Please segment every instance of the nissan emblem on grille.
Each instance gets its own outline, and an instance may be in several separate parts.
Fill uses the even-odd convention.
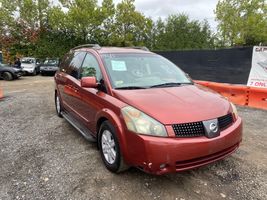
[[[211,123],[210,126],[210,130],[214,133],[216,133],[218,131],[218,127],[215,123]]]
[[[220,134],[219,126],[218,123],[218,119],[212,119],[214,120],[203,121],[203,123],[205,131],[205,136],[209,138],[213,138],[219,136]]]

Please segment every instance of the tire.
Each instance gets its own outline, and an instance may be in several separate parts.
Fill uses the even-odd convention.
[[[34,76],[38,75],[37,74],[37,72],[35,68],[32,74]]]
[[[4,80],[9,81],[13,80],[13,77],[11,73],[9,72],[4,72],[2,76]]]
[[[61,113],[62,113],[62,108],[59,96],[58,95],[56,91],[55,94],[55,106],[58,117],[62,118],[63,117]]]
[[[102,124],[99,131],[99,135],[98,139],[100,152],[102,160],[108,170],[114,173],[119,173],[128,169],[129,168],[124,162],[122,154],[121,154],[119,142],[117,136],[115,129],[112,124],[107,121],[106,121],[102,123]]]

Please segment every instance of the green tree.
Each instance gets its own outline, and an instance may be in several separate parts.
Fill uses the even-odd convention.
[[[49,0],[15,0],[11,3],[6,0],[0,0],[0,11],[1,25],[0,37],[1,43],[3,47],[10,50],[10,54],[14,56],[16,53],[29,55],[33,55],[36,48],[36,43],[39,38],[41,31],[47,23],[47,17],[49,6]]]
[[[256,45],[260,43],[264,43],[267,44],[267,14],[267,8],[265,0],[220,0],[217,5],[215,10],[216,18],[219,24],[219,33],[221,37],[222,43],[227,46],[242,45]]]
[[[115,18],[115,22],[113,28],[112,34],[110,38],[111,42],[112,45],[125,46],[133,46],[131,45],[140,46],[145,45],[146,42],[149,38],[152,28],[152,21],[151,19],[146,17],[141,13],[137,11],[136,10],[134,4],[134,0],[122,0],[122,2],[118,4],[117,3]]]
[[[53,58],[57,57],[61,57],[66,53],[73,47],[83,43],[84,42],[80,39],[76,38],[75,34],[65,33],[58,31],[46,30],[41,33],[39,38],[36,44],[37,47],[34,52],[34,56],[41,58],[45,58],[49,57]]]
[[[65,33],[69,32],[68,25],[67,13],[64,13],[64,12],[60,6],[57,6],[50,9],[48,15],[48,28],[53,30],[55,31],[59,31],[63,33]]]
[[[36,4],[37,8],[37,18],[39,25],[39,26],[41,30],[46,28],[48,21],[48,16],[50,9],[51,9],[49,0],[37,0]]]
[[[112,44],[110,38],[112,34],[114,28],[115,18],[115,14],[116,10],[113,0],[103,0],[102,3],[101,7],[99,9],[99,18],[102,23],[95,31],[95,37],[98,39],[96,39],[100,45],[108,46]]]
[[[15,17],[16,5],[12,4],[11,5],[9,0],[0,0],[0,38],[1,46],[9,46],[9,43],[12,43],[12,37],[10,27],[15,27]]]
[[[89,42],[93,42],[96,40],[95,35],[95,31],[102,23],[102,19],[99,14],[100,12],[99,8],[97,5],[97,0],[61,0],[61,2],[65,7],[68,10],[65,16],[66,17],[65,21],[67,22],[67,27],[70,31],[74,32],[76,36],[82,39],[84,43]]]
[[[99,43],[100,45],[115,46],[146,46],[150,48],[163,50],[174,49],[208,48],[213,46],[213,38],[209,26],[207,22],[192,21],[185,15],[175,15],[171,16],[166,20],[159,19],[156,23],[149,18],[144,16],[141,12],[137,11],[134,5],[134,0],[123,0],[115,6],[112,0],[103,0],[101,5],[97,5],[98,0],[57,0],[62,4],[53,4],[54,0],[14,0],[12,4],[9,0],[0,0],[0,37],[1,45],[10,50],[11,54],[19,53],[28,56],[37,56],[42,58],[49,57],[60,57],[69,49],[80,44],[89,43]]]
[[[199,22],[198,20],[194,20],[190,21],[188,16],[184,14],[180,14],[174,15],[169,16],[165,22],[160,19],[156,22],[156,26],[154,35],[155,35],[154,49],[161,50],[166,50],[187,49],[204,49],[213,47],[213,39],[211,31],[207,21]]]

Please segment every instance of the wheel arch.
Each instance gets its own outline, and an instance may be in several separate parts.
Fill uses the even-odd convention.
[[[54,87],[54,91],[55,91],[54,95],[58,94],[60,98],[61,101],[61,95],[59,91],[57,83],[55,81]]]
[[[113,125],[116,131],[118,139],[119,139],[119,143],[121,151],[122,154],[126,161],[127,162],[128,158],[127,160],[128,155],[127,154],[126,141],[123,128],[121,121],[119,117],[116,113],[109,109],[102,109],[97,115],[96,120],[97,118],[96,129],[97,143],[98,149],[99,147],[99,131],[101,126],[103,122],[108,121]]]
[[[12,78],[12,81],[15,77],[14,74],[15,73],[10,70],[4,70],[6,71],[1,71],[0,73],[0,77],[4,78],[3,77],[3,74],[7,72],[7,73],[11,74]]]
[[[99,131],[99,130],[103,122],[108,120],[108,118],[107,118],[103,116],[99,118],[96,125],[96,130],[97,136]]]

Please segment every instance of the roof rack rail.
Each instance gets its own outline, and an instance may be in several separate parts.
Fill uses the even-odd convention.
[[[131,46],[127,47],[124,48],[127,48],[138,49],[146,51],[150,51],[147,47],[143,46]]]
[[[73,48],[70,50],[75,50],[81,48],[90,48],[97,49],[101,49],[101,46],[97,44],[83,44],[85,45],[80,45]]]

